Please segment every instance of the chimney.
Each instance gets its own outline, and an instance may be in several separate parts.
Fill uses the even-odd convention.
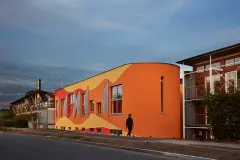
[[[36,84],[36,88],[37,90],[41,90],[41,79],[37,79]]]

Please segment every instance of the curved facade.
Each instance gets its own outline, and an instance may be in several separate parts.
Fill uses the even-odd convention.
[[[147,137],[151,136],[161,138],[180,138],[180,127],[181,123],[180,118],[180,93],[179,89],[180,83],[179,79],[180,71],[179,67],[171,64],[155,63],[135,63],[133,64],[127,64],[100,74],[58,90],[55,93],[56,106],[55,104],[56,112],[55,116],[56,122],[55,128],[76,131],[74,130],[89,132],[100,132],[103,134],[110,134],[116,131],[122,131],[122,135],[126,135],[127,130],[125,124],[126,119],[131,112],[134,122],[133,134],[136,136]]]

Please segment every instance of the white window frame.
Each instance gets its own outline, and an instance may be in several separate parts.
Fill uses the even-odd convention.
[[[212,63],[211,67],[212,65],[212,68],[214,68],[220,67],[220,64],[221,66],[220,62],[214,62],[216,63]],[[204,67],[206,68],[204,69],[209,70],[210,66],[210,64],[209,64]]]
[[[95,105],[94,107],[95,103],[94,105],[94,100],[90,100],[90,112],[94,112],[95,110]]]
[[[123,96],[122,90],[123,86],[122,88],[122,84],[120,84],[118,85],[112,86],[111,89],[111,114],[122,114],[123,110],[123,106],[121,103],[122,107],[122,111],[120,113],[118,110],[119,110],[118,105],[118,103],[116,103],[117,105],[117,111],[116,113],[112,111],[114,111],[114,110],[113,106],[114,108],[113,103],[115,101],[120,101],[121,100],[122,102],[122,94]],[[121,96],[119,99],[118,97],[116,98],[114,97],[113,92],[114,87],[115,87],[119,88],[117,87],[121,86]],[[117,93],[118,95],[118,91],[117,89]]]
[[[197,72],[204,72],[204,66],[199,66],[196,68]]]
[[[235,63],[235,59],[233,58],[231,59],[229,59],[225,60],[225,67],[233,66]]]
[[[213,91],[213,95],[215,92],[215,87],[214,83],[216,82],[221,82],[221,76],[217,74],[218,75],[212,75]],[[207,83],[209,82],[210,84],[210,76],[206,76],[205,79],[205,89],[207,89]],[[219,77],[219,81],[217,79],[216,81],[217,77]],[[211,87],[211,83],[210,86]],[[209,89],[211,90],[211,88]]]
[[[238,57],[234,59],[234,61],[235,65],[236,65],[240,64],[240,57]]]
[[[225,90],[228,94],[229,90],[229,86],[232,84],[229,84],[229,78],[230,80],[229,75],[229,74],[234,73],[235,74],[234,77],[234,86],[236,90],[237,86],[237,71],[233,71],[225,73]]]

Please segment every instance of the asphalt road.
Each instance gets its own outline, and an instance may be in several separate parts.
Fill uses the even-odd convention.
[[[75,143],[60,140],[56,140],[50,139],[34,136],[21,135],[3,134],[0,133],[0,160],[60,160],[97,160],[95,159],[104,160],[159,160],[164,160],[168,159],[167,157],[150,155],[151,154],[146,154],[128,151],[102,147],[98,146]]]

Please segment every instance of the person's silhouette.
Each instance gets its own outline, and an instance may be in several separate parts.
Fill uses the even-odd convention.
[[[131,133],[134,126],[133,120],[131,115],[130,113],[126,121],[126,128],[128,129],[128,133],[127,136],[131,136]]]

